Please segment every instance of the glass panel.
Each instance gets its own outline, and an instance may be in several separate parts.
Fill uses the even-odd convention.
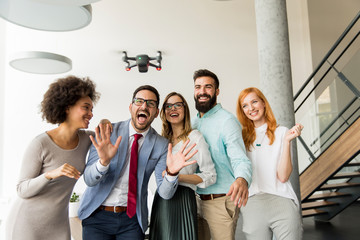
[[[302,171],[334,142],[353,122],[359,118],[360,114],[360,99],[359,93],[360,81],[358,76],[360,75],[360,51],[357,51],[349,62],[341,70],[332,68],[328,71],[321,71],[327,75],[309,96],[296,113],[296,121],[304,125],[304,129],[301,136],[303,141],[298,140],[298,153],[299,159],[309,159],[309,161],[299,161],[299,170]],[[324,64],[324,69],[329,68],[329,65]],[[322,77],[315,76],[314,79],[321,79]]]

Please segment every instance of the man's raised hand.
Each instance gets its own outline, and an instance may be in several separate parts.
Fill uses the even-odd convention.
[[[99,124],[99,128],[98,126],[95,130],[95,132],[96,142],[93,136],[89,136],[93,144],[97,151],[98,155],[100,159],[100,163],[104,166],[107,166],[110,162],[110,161],[115,155],[119,146],[122,137],[120,136],[116,139],[115,145],[113,145],[110,139],[110,128],[108,124],[106,126],[106,130],[103,124]]]

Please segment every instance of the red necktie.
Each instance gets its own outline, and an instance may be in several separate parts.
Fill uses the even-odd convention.
[[[134,134],[134,140],[131,149],[130,163],[129,174],[129,182],[127,206],[127,215],[131,218],[135,215],[136,211],[136,206],[137,186],[137,175],[138,155],[138,139],[142,137],[142,134]]]

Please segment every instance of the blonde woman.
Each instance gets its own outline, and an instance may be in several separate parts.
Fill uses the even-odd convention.
[[[164,200],[156,193],[153,204],[150,223],[150,239],[157,240],[184,240],[197,240],[197,209],[195,195],[195,191],[197,187],[204,188],[215,183],[216,179],[216,173],[207,144],[199,131],[191,129],[190,112],[186,101],[182,95],[172,91],[165,99],[160,114],[163,123],[162,134],[173,146],[172,151],[174,155],[181,147],[182,143],[189,139],[191,144],[196,143],[197,154],[195,154],[191,160],[196,160],[198,164],[193,164],[182,169],[179,174],[179,186],[173,198],[169,200]]]

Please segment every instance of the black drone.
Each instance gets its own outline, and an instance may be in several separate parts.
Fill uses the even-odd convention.
[[[155,57],[148,57],[150,56],[144,54],[138,55],[135,57],[128,57],[126,51],[123,51],[123,55],[122,60],[127,63],[126,68],[125,66],[126,71],[130,71],[132,67],[138,66],[139,73],[140,72],[146,72],[148,71],[148,67],[151,66],[157,68],[155,69],[159,71],[163,68],[161,68],[161,64],[162,56],[160,51],[157,51],[157,56]],[[149,62],[154,60],[158,61],[157,62],[157,64],[156,64]],[[130,64],[129,60],[133,61],[137,61],[135,63],[131,64]]]

